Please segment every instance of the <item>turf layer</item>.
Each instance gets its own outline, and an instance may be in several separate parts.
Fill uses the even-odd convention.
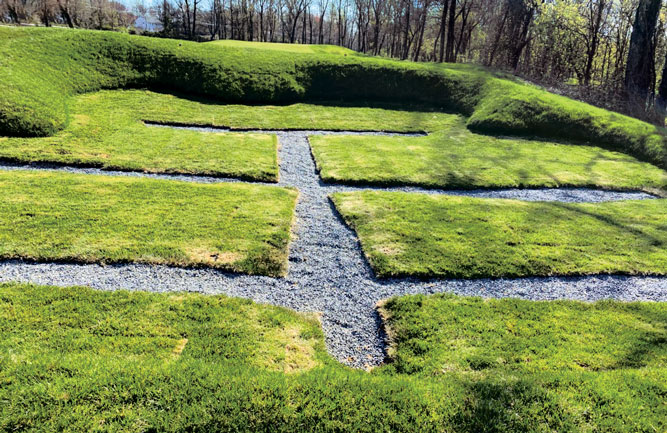
[[[665,224],[667,199],[594,203],[525,202],[513,200],[472,198],[395,192],[366,191],[333,194],[333,201],[347,223],[357,232],[364,252],[376,274],[381,277],[404,276],[473,278],[478,277],[507,277],[593,274],[606,273],[666,275],[667,271],[667,228]]]
[[[558,187],[569,186],[643,190],[667,196],[667,172],[649,163],[641,162],[630,156],[592,146],[573,145],[507,138],[497,138],[471,133],[460,118],[452,120],[450,125],[442,125],[438,131],[426,137],[389,137],[323,136],[311,137],[310,141],[321,177],[326,181],[353,184],[396,185],[411,185],[432,188],[454,189],[516,187]]]
[[[194,174],[233,177],[261,181],[278,181],[277,142],[275,135],[259,134],[212,133],[173,129],[147,127],[142,121],[152,117],[145,113],[171,113],[171,120],[183,122],[189,119],[187,110],[179,111],[184,106],[200,106],[201,104],[149,92],[135,91],[107,91],[81,95],[74,98],[70,106],[71,121],[65,129],[49,137],[19,138],[8,137],[0,138],[0,158],[18,162],[48,162],[110,169],[165,173]]]
[[[58,260],[80,262],[133,262],[191,266],[208,266],[230,271],[268,275],[283,275],[287,269],[287,250],[297,193],[290,189],[268,186],[244,184],[204,184],[152,179],[80,175],[48,172],[14,171],[0,172],[0,257],[49,261]]]
[[[347,369],[327,357],[317,319],[278,308],[225,297],[180,293],[161,294],[95,291],[84,288],[39,287],[21,284],[2,284],[0,292],[0,431],[101,431],[234,432],[355,431],[495,432],[576,431],[635,432],[663,431],[665,426],[665,304],[604,302],[592,304],[502,301],[441,297],[411,297],[393,300],[383,306],[394,341],[393,363],[369,373]]]

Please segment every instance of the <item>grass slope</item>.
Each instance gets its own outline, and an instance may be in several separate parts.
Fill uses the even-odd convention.
[[[667,230],[664,217],[667,213],[667,200],[647,200],[586,204],[576,204],[471,198],[394,192],[366,192],[334,193],[333,201],[345,220],[358,234],[365,254],[377,275],[381,277],[404,276],[472,278],[479,277],[508,277],[613,273],[666,275],[667,271]]]
[[[350,55],[361,55],[350,49],[334,45],[302,44],[279,43],[269,42],[255,42],[232,40],[219,40],[210,42],[208,44],[224,47],[239,48],[255,50],[268,50],[277,51],[294,54],[295,53],[304,54],[327,54]]]
[[[1,258],[22,258],[43,261],[60,260],[82,262],[134,262],[164,264],[180,266],[209,266],[231,271],[267,275],[281,275],[286,272],[288,243],[297,193],[289,189],[249,184],[198,184],[174,181],[22,171],[0,172],[0,254]]]
[[[554,415],[554,407],[564,408],[568,415],[576,420],[575,431],[632,431],[639,432],[662,431],[667,427],[667,407],[664,403],[667,384],[667,303],[625,303],[606,301],[591,304],[565,301],[537,302],[510,299],[488,300],[440,295],[426,296],[418,295],[392,299],[380,306],[387,329],[392,338],[391,363],[386,369],[391,372],[415,375],[434,381],[453,376],[459,376],[462,382],[473,382],[476,395],[470,402],[470,410],[480,416],[474,426],[481,431],[503,431],[503,425],[523,422],[520,414],[504,414],[498,418],[499,429],[481,423],[485,417],[502,412],[504,405],[514,404],[521,413],[528,409],[518,405],[527,403],[515,397],[532,395],[530,418],[547,420]],[[548,431],[546,423],[514,431]],[[492,377],[496,386],[484,382]]]
[[[662,130],[641,121],[592,107],[491,73],[481,68],[463,65],[422,64],[369,57],[317,53],[285,56],[280,50],[253,50],[105,32],[4,27],[0,32],[0,135],[35,136],[51,135],[68,125],[69,97],[74,94],[107,88],[144,87],[158,88],[163,87],[182,92],[206,95],[215,99],[238,103],[270,103],[320,100],[365,101],[392,101],[398,103],[425,103],[468,116],[467,127],[492,134],[532,135],[543,138],[591,143],[611,150],[619,150],[667,168],[667,148]]]
[[[193,131],[148,127],[143,124],[147,111],[158,113],[168,111],[173,118],[183,122],[188,118],[177,114],[182,105],[197,105],[177,98],[160,98],[158,94],[136,91],[107,91],[76,96],[70,105],[71,120],[65,129],[50,137],[20,138],[0,138],[0,159],[24,162],[50,162],[99,167],[110,169],[226,176],[263,181],[277,181],[279,172],[277,160],[277,140],[274,135],[258,134],[202,133]]]
[[[667,172],[630,156],[596,147],[560,144],[507,138],[497,138],[471,133],[458,117],[449,127],[426,137],[390,137],[326,136],[311,137],[310,141],[320,174],[325,181],[355,184],[413,185],[431,188],[468,188],[590,186],[617,189],[638,189],[667,194]]]
[[[389,323],[398,344],[394,364],[368,373],[350,370],[332,361],[325,352],[322,334],[315,319],[282,309],[224,297],[180,293],[172,294],[101,292],[83,288],[39,287],[21,284],[1,284],[0,289],[0,404],[0,431],[105,431],[234,432],[355,431],[493,432],[576,431],[639,432],[664,430],[665,354],[664,304],[638,304],[598,303],[589,307],[563,303],[500,303],[493,312],[481,301],[454,298],[450,305],[457,309],[449,312],[434,298],[411,297],[388,304],[393,315]],[[447,352],[449,334],[457,346],[468,350]],[[511,341],[518,354],[502,345],[501,338]],[[520,366],[530,362],[546,370]],[[476,342],[490,342],[489,348]],[[568,360],[567,348],[575,361]]]

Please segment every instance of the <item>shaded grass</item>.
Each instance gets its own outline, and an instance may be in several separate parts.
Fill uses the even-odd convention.
[[[333,194],[332,199],[345,220],[358,234],[364,252],[376,274],[381,277],[404,276],[472,278],[481,277],[506,277],[595,274],[600,273],[647,274],[664,275],[667,271],[667,251],[666,200],[645,200],[588,204],[574,204],[442,196],[409,193],[365,191]]]
[[[369,373],[351,370],[332,361],[324,350],[323,336],[315,319],[288,310],[220,296],[115,292],[99,292],[84,288],[39,287],[22,284],[0,284],[0,431],[204,431],[208,432],[381,431],[471,432],[600,431],[618,432],[661,431],[664,426],[665,364],[664,304],[576,303],[500,303],[490,312],[483,301],[455,297],[445,306],[437,298],[409,297],[387,303],[393,315],[389,323],[400,341],[394,363]],[[568,347],[577,360],[589,360],[592,366],[615,366],[635,352],[633,364],[597,371],[568,362]],[[461,336],[457,345],[469,351],[448,350],[448,337]],[[599,350],[597,354],[585,347],[592,340]],[[545,370],[516,366],[532,362]],[[512,342],[510,348],[503,348],[501,338]],[[480,362],[489,357],[497,364]],[[577,334],[579,328],[590,341]]]
[[[502,410],[504,405],[518,403],[517,396],[532,395],[539,403],[536,408],[547,418],[553,415],[554,405],[565,409],[576,421],[576,431],[658,431],[664,430],[667,411],[664,401],[667,387],[667,303],[625,303],[610,301],[587,303],[564,301],[537,302],[511,299],[501,300],[457,297],[449,295],[416,296],[388,299],[380,308],[392,340],[391,361],[383,372],[409,374],[435,381],[454,376],[470,384],[474,395],[469,403],[473,414],[468,425],[481,431],[503,431],[482,423],[494,417],[500,424],[513,423],[514,419]],[[490,378],[497,380],[494,386],[486,381]],[[530,431],[542,430],[535,426]]]
[[[134,262],[189,266],[208,266],[230,271],[268,275],[283,275],[287,268],[287,251],[297,192],[288,189],[250,184],[199,184],[163,180],[81,175],[45,172],[11,171],[0,173],[0,194],[4,198],[0,204],[0,257],[50,261],[57,260],[81,262]]]
[[[518,139],[498,138],[471,133],[464,126],[463,119],[452,116],[450,125],[441,125],[439,132],[426,137],[317,136],[309,138],[321,177],[326,181],[353,184],[398,185],[413,185],[431,188],[557,187],[562,186],[595,187],[618,189],[640,189],[667,195],[667,172],[648,163],[641,162],[630,156],[596,147],[560,144]]]
[[[425,106],[388,104],[353,105],[342,102],[320,102],[316,104],[297,103],[285,105],[244,105],[232,104],[222,105],[206,99],[196,99],[183,95],[176,96],[164,93],[144,92],[130,90],[121,92],[113,91],[117,98],[123,98],[128,106],[141,106],[141,119],[159,123],[227,127],[234,129],[264,129],[289,130],[293,129],[371,131],[415,132],[432,131],[445,129],[458,121],[459,116],[439,112]],[[111,92],[100,92],[103,96]]]
[[[173,119],[186,121],[188,112],[180,113],[179,109],[184,105],[198,105],[176,98],[161,97],[157,94],[136,90],[132,91],[107,91],[76,96],[70,106],[70,122],[65,129],[49,137],[23,138],[0,138],[0,158],[21,162],[51,162],[113,169],[165,173],[193,174],[234,177],[262,181],[277,181],[279,172],[277,160],[277,138],[273,135],[253,134],[214,133],[148,127],[143,124],[147,111],[154,113],[169,112]]]
[[[45,136],[53,134],[67,125],[69,96],[106,88],[144,87],[169,89],[191,94],[205,95],[220,101],[239,103],[280,103],[321,100],[366,101],[423,104],[469,116],[468,127],[491,134],[534,135],[541,138],[577,141],[627,153],[665,168],[667,164],[667,149],[663,130],[638,120],[599,109],[517,82],[479,67],[444,64],[422,64],[370,57],[320,53],[287,55],[279,50],[247,49],[103,32],[56,29],[38,29],[1,28],[0,36],[0,134],[15,136]]]

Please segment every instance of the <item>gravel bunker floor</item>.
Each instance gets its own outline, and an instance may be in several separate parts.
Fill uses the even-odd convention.
[[[108,266],[5,261],[0,263],[0,281],[22,281],[62,286],[83,285],[105,290],[191,291],[249,298],[255,301],[288,307],[300,311],[321,311],[328,350],[341,362],[354,367],[366,368],[380,364],[385,358],[385,340],[375,306],[379,300],[396,295],[445,292],[486,297],[516,297],[535,300],[558,299],[594,300],[610,298],[628,301],[644,300],[667,301],[667,277],[604,276],[462,280],[377,280],[362,254],[356,234],[344,224],[328,198],[329,193],[367,188],[323,184],[317,174],[307,137],[316,134],[385,134],[371,132],[277,131],[280,144],[280,185],[296,187],[300,193],[290,252],[289,272],[286,278],[275,278],[230,274],[210,269],[189,269],[129,264]],[[592,202],[633,199],[650,199],[655,197],[644,193],[604,191],[574,188],[552,189],[517,189],[454,191],[424,190],[417,188],[376,188],[386,190],[393,190],[539,201]],[[198,182],[219,182],[236,180],[182,175],[162,175],[55,166],[46,164],[23,165],[5,164],[0,169],[62,170],[96,174],[156,177]],[[203,132],[208,128],[192,128]]]

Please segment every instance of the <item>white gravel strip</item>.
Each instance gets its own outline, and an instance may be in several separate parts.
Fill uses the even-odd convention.
[[[343,363],[356,367],[367,367],[381,364],[385,355],[385,343],[375,305],[381,299],[404,294],[449,292],[458,294],[491,297],[517,297],[527,299],[574,299],[590,301],[610,298],[628,301],[640,300],[667,301],[667,277],[596,276],[580,277],[420,281],[411,279],[376,280],[364,257],[355,234],[343,222],[328,199],[330,192],[368,189],[322,184],[316,172],[307,138],[318,131],[277,132],[280,142],[281,179],[279,185],[296,187],[300,190],[289,260],[289,272],[287,278],[275,278],[230,274],[211,269],[183,269],[170,267],[129,264],[107,266],[13,261],[0,262],[0,281],[23,281],[60,286],[83,285],[105,290],[187,291],[243,297],[260,302],[288,307],[300,311],[321,311],[328,351]],[[562,189],[443,191],[424,190],[417,188],[374,188],[378,189],[454,194],[482,197],[515,198],[525,200],[548,200],[573,202],[655,198],[645,193],[602,191],[572,188]],[[217,182],[230,180],[193,176],[156,175],[37,165],[23,166],[5,165],[5,169],[42,169],[100,174],[157,177],[192,181]]]

